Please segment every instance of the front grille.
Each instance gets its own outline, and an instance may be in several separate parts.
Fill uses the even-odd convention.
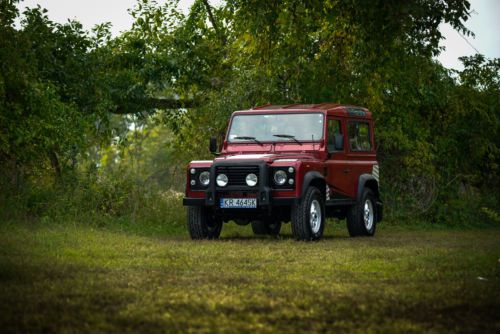
[[[246,186],[246,176],[251,173],[255,174],[259,179],[257,185],[260,183],[259,166],[217,166],[216,171],[216,175],[223,173],[227,175],[228,179],[228,186]]]

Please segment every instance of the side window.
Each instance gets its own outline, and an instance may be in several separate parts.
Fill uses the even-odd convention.
[[[342,135],[341,121],[340,120],[332,119],[328,119],[328,130],[327,128],[328,136],[328,141],[327,143],[328,147],[328,151],[331,152],[337,151],[335,148],[335,135]]]
[[[350,150],[353,151],[371,151],[372,149],[371,142],[370,138],[371,138],[370,134],[369,123],[365,122],[348,122],[348,134]]]

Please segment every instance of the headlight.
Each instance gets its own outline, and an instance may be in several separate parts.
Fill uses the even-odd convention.
[[[192,169],[191,167],[190,172],[193,176],[196,172],[197,171],[193,168]]]
[[[251,187],[255,186],[256,185],[258,181],[258,177],[255,174],[251,173],[246,176],[246,184]]]
[[[224,174],[219,174],[216,179],[216,181],[217,185],[221,187],[225,187],[227,185],[228,181],[228,177]]]
[[[203,171],[199,176],[199,180],[202,186],[208,186],[210,182],[210,172],[206,171]]]
[[[275,184],[280,185],[280,186],[284,184],[287,180],[287,175],[285,171],[281,170],[277,170],[274,174],[274,180]]]

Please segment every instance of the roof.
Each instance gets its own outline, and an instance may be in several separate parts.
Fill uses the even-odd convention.
[[[275,105],[269,104],[255,107],[249,110],[243,111],[244,112],[266,112],[264,111],[281,112],[299,111],[301,112],[305,111],[314,112],[328,112],[331,114],[342,116],[358,117],[371,118],[371,113],[366,108],[357,106],[333,103],[321,103],[319,104],[297,104],[279,105]]]

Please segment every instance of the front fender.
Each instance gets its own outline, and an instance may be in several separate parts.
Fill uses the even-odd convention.
[[[300,197],[301,199],[304,196],[306,191],[311,184],[312,183],[316,180],[318,180],[324,184],[327,184],[323,175],[317,171],[310,171],[305,174],[303,181]],[[322,188],[318,190],[322,191],[320,192],[324,192],[325,189]]]

